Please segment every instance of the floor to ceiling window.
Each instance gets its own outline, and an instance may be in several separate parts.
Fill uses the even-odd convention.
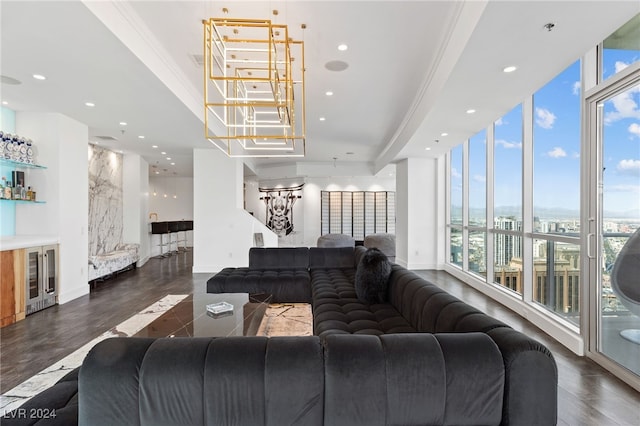
[[[449,231],[450,263],[460,267],[463,265],[463,238],[462,234],[463,216],[463,178],[462,174],[463,166],[463,150],[461,145],[451,150],[450,155],[449,179],[450,185],[449,202],[449,214],[448,223],[450,224]]]
[[[619,254],[632,235],[640,231],[640,30],[640,13],[603,41],[600,60],[601,80],[596,92],[587,101],[590,132],[587,136],[593,152],[589,166],[592,171],[590,184],[590,195],[596,202],[588,205],[589,216],[598,219],[590,225],[589,235],[597,236],[591,245],[596,248],[591,256],[588,279],[590,293],[594,295],[591,309],[592,331],[589,342],[589,350],[597,358],[602,355],[605,365],[613,364],[612,370],[623,375],[630,371],[640,378],[640,307],[638,297],[623,292],[623,287],[640,283],[638,277],[615,277],[615,271],[625,259]]]
[[[466,274],[470,283],[510,306],[525,307],[543,326],[574,340],[576,351],[586,350],[591,357],[640,390],[640,315],[616,291],[611,274],[622,248],[633,234],[640,231],[640,31],[639,15],[604,41],[600,48],[585,53],[585,61],[578,59],[545,85],[485,129],[449,152],[448,224],[451,273]],[[585,64],[594,64],[594,70],[584,70]]]
[[[600,238],[601,244],[601,302],[599,331],[601,352],[640,375],[640,318],[630,310],[630,306],[621,302],[621,294],[616,292],[612,285],[611,272],[622,248],[632,234],[640,228],[640,107],[640,83],[603,101],[602,106],[603,119],[601,147],[602,153],[602,186]],[[620,113],[619,104],[621,98],[631,102],[635,105],[634,112]],[[640,277],[623,277],[627,279],[634,279],[640,285]],[[636,330],[635,334],[627,330]],[[640,306],[640,299],[635,302]]]
[[[580,61],[576,61],[534,94],[533,142],[533,229],[535,238],[533,242],[533,300],[542,306],[572,322],[576,326],[580,325],[579,283],[580,279],[580,199],[581,90]]]
[[[487,210],[486,207],[486,170],[487,156],[486,151],[486,132],[484,129],[469,140],[468,155],[469,159],[468,172],[467,177],[469,190],[468,201],[468,232],[467,236],[468,240],[467,244],[468,248],[468,270],[486,278],[487,274],[486,241],[487,236],[486,221]]]
[[[522,293],[523,272],[522,268],[523,232],[522,222],[523,216],[522,201],[523,128],[522,105],[518,105],[494,123],[494,157],[493,162],[494,176],[493,187],[494,205],[493,212],[494,246],[493,257],[495,282],[520,294]]]

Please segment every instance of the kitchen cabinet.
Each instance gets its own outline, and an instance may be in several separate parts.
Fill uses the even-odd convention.
[[[0,328],[24,319],[26,314],[25,291],[25,263],[26,261],[24,248],[23,249],[11,250],[0,251]]]

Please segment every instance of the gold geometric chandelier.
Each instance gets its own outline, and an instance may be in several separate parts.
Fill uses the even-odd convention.
[[[286,25],[274,24],[269,20],[211,18],[204,21],[204,41],[205,83],[204,92],[205,114],[205,137],[231,157],[303,157],[305,153],[305,117],[304,42],[290,39]]]

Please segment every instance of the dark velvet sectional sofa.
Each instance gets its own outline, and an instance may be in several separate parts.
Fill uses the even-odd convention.
[[[249,268],[227,268],[207,281],[207,291],[212,293],[241,292],[271,293],[276,300],[283,302],[311,302],[313,308],[314,334],[324,341],[331,335],[347,335],[346,339],[356,339],[360,335],[378,335],[381,342],[389,335],[424,333],[435,336],[456,334],[457,338],[465,342],[480,333],[489,338],[499,351],[504,369],[504,380],[500,402],[501,418],[497,425],[555,425],[557,418],[557,368],[553,356],[544,345],[467,304],[406,268],[393,264],[388,283],[388,303],[367,305],[357,298],[354,286],[356,269],[366,249],[362,247],[313,248],[251,248]],[[462,363],[474,366],[488,375],[496,372],[481,365],[479,353],[470,345]],[[397,424],[495,424],[479,422],[471,416],[463,420],[434,422],[427,420]],[[480,396],[471,392],[465,394],[464,406],[473,406]],[[469,375],[466,380],[458,373],[449,378],[453,380],[461,380],[472,386],[475,378]],[[304,253],[308,253],[308,278],[299,272],[304,269]],[[278,281],[277,276],[292,277],[288,282]],[[294,278],[290,273],[298,270],[298,275]],[[416,390],[410,387],[406,391],[411,394]]]
[[[148,339],[138,338],[119,338],[102,341],[91,350],[78,373],[79,394],[62,407],[74,409],[80,425],[325,425],[329,426],[422,425],[556,425],[557,416],[557,369],[552,354],[540,343],[472,307],[408,270],[394,264],[388,283],[388,303],[362,304],[353,289],[356,270],[365,248],[255,248],[250,250],[250,265],[246,268],[227,268],[208,280],[207,292],[271,293],[278,302],[312,302],[315,336]],[[28,402],[30,407],[50,407],[59,384]],[[76,424],[74,422],[13,422],[5,424]]]

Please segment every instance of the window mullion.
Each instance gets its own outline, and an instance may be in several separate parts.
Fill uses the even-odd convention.
[[[494,151],[495,129],[493,122],[487,129],[486,142],[486,226],[487,230],[486,237],[486,257],[487,283],[494,283],[494,235],[492,231],[494,227]]]
[[[469,267],[469,232],[468,228],[469,222],[469,140],[466,140],[463,144],[463,168],[462,174],[463,180],[462,221],[463,227],[462,231],[463,251],[463,270],[468,271]]]
[[[523,229],[523,260],[523,299],[527,304],[533,301],[533,245],[532,240],[529,236],[533,230],[533,169],[534,165],[533,152],[533,97],[529,96],[524,100],[522,109],[523,119],[523,159],[522,172],[523,176],[522,183]]]

